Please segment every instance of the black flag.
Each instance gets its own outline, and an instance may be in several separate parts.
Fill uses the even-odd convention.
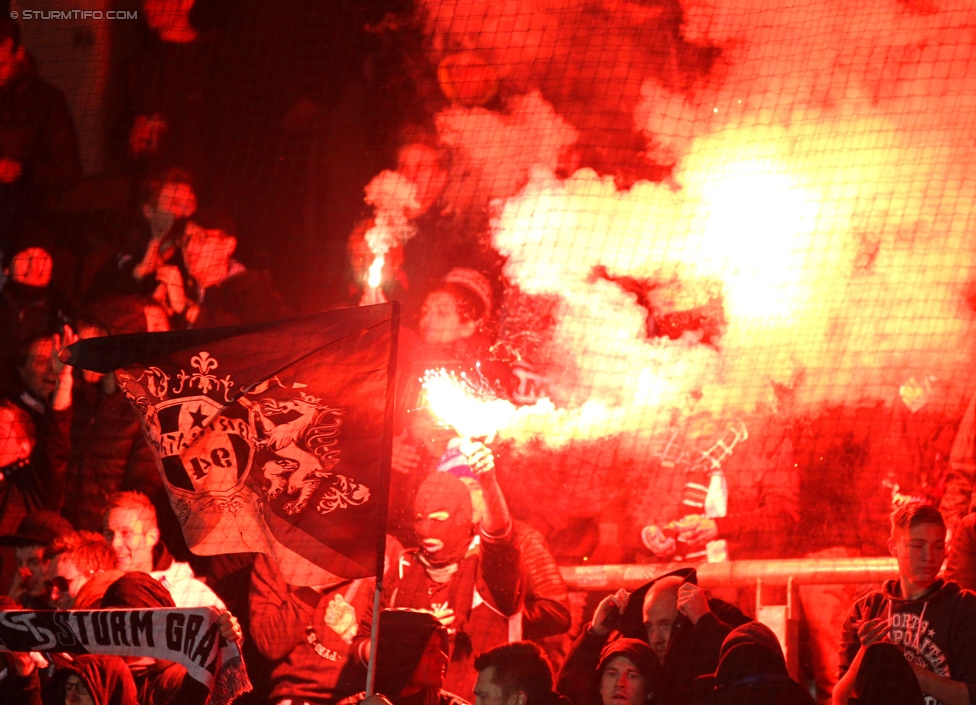
[[[74,366],[104,372],[115,370],[119,384],[141,419],[189,548],[199,555],[259,551],[275,557],[288,584],[317,586],[333,579],[371,576],[382,570],[388,500],[392,410],[399,311],[396,303],[332,311],[293,321],[218,329],[94,338],[71,345],[63,355]]]

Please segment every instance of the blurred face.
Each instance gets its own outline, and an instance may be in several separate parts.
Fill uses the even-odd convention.
[[[180,26],[188,22],[189,14],[194,5],[194,0],[144,0],[142,5],[144,18],[148,26],[156,32],[163,32],[174,27]]]
[[[8,39],[0,45],[0,86],[4,86],[15,76],[24,57],[25,53],[23,45],[14,50],[13,39]]]
[[[46,589],[44,583],[47,577],[48,563],[43,558],[44,550],[43,546],[33,545],[31,546],[18,547],[14,549],[16,566],[21,576],[21,585],[28,596],[35,597],[41,597],[45,595]]]
[[[107,332],[102,328],[92,325],[83,323],[79,326],[78,333],[80,339],[83,340],[106,336]],[[95,372],[87,370],[83,370],[83,380],[88,383],[96,383],[104,377],[104,373]]]
[[[84,682],[75,674],[71,674],[67,679],[65,683],[65,705],[93,705],[93,699]]]
[[[473,321],[463,320],[459,312],[457,300],[449,292],[435,291],[427,296],[421,311],[419,326],[419,332],[424,343],[429,345],[448,344],[468,338],[474,334],[478,325]]]
[[[442,688],[449,660],[447,654],[443,651],[442,636],[438,630],[431,637],[412,677],[409,685],[425,688]]]
[[[58,381],[58,373],[53,369],[52,358],[54,351],[54,337],[38,339],[31,344],[26,360],[20,370],[21,377],[28,390],[35,396],[45,400],[54,390]]]
[[[415,217],[425,212],[437,200],[444,188],[447,178],[447,172],[440,166],[437,150],[422,144],[408,144],[400,149],[398,155],[398,172],[415,184],[419,207],[415,212],[407,212],[408,217]]]
[[[52,604],[58,609],[71,609],[80,590],[89,578],[80,571],[73,562],[63,556],[57,556],[51,560],[48,571],[49,576],[46,584]]]
[[[196,212],[197,203],[194,191],[188,183],[166,182],[161,189],[155,207],[145,206],[143,213],[150,222],[152,229],[157,232],[168,232],[176,220],[188,218]]]
[[[937,578],[946,556],[945,528],[937,524],[923,523],[907,529],[895,528],[889,541],[889,547],[892,554],[897,559],[902,585],[914,592],[923,591],[932,585]]]
[[[50,283],[53,271],[53,259],[44,249],[37,247],[31,247],[19,252],[12,258],[10,266],[10,276],[13,281],[32,287],[47,287]]]
[[[137,571],[148,572],[152,570],[153,559],[152,552],[159,538],[158,529],[153,521],[137,508],[117,508],[109,511],[106,515],[103,534],[115,552],[118,560],[117,568],[127,573]]]
[[[8,403],[3,403],[0,407],[0,468],[25,459],[29,457],[34,445],[31,432],[32,424],[28,415],[22,410]]]
[[[236,247],[236,239],[218,229],[205,229],[190,221],[186,227],[182,245],[183,259],[188,273],[200,286],[206,288],[222,281],[226,276],[231,257]]]
[[[144,313],[146,320],[147,328],[147,332],[165,332],[170,330],[170,326],[169,319],[164,309],[158,306],[152,305],[144,307]]]
[[[627,658],[623,656],[617,656],[606,665],[601,678],[600,692],[603,705],[643,705],[647,698],[647,684],[643,676],[634,664]]]
[[[665,590],[660,592],[649,591],[643,607],[643,618],[649,645],[659,660],[663,663],[674,625],[678,615],[676,591]]]
[[[506,699],[502,687],[496,683],[494,678],[495,668],[489,667],[479,672],[476,683],[474,687],[475,701],[475,705],[507,705],[516,699],[518,693],[513,693]]]

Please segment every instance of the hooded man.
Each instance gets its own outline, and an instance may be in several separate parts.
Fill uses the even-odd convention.
[[[841,641],[840,678],[833,692],[833,702],[839,705],[848,703],[868,648],[875,643],[892,643],[898,648],[911,667],[928,703],[943,703],[947,705],[969,705],[976,702],[976,594],[960,588],[958,584],[938,578],[946,553],[946,526],[941,515],[933,505],[909,502],[892,512],[889,549],[898,561],[899,578],[885,582],[881,590],[870,593],[855,603],[844,622]]]
[[[714,674],[699,677],[695,682],[698,702],[709,705],[812,705],[810,694],[798,683],[790,678],[781,646],[775,634],[766,626],[758,622],[750,622],[732,630],[721,646],[718,666]]]
[[[473,523],[471,497],[467,487],[450,473],[433,473],[421,484],[415,503],[416,522],[415,527],[419,548],[405,549],[388,571],[384,583],[384,606],[420,609],[432,612],[448,630],[450,637],[450,660],[446,684],[448,689],[470,699],[476,675],[472,667],[474,654],[509,641],[511,621],[521,611],[524,587],[520,555],[507,506],[496,479],[490,451],[483,445],[470,456],[471,465],[483,487],[485,506],[480,528]],[[368,661],[367,649],[372,615],[369,609],[361,621],[357,638],[362,662]]]
[[[448,663],[449,638],[447,630],[435,616],[427,612],[399,609],[383,611],[380,616],[375,678],[375,692],[384,696],[396,705],[464,705],[464,700],[443,689]],[[340,705],[352,705],[361,701],[365,695],[361,693],[342,701]]]
[[[209,701],[209,691],[204,685],[190,677],[184,667],[176,663],[145,657],[127,657],[126,661],[137,689],[140,703],[171,703],[183,705],[203,704]],[[125,609],[140,608],[147,609],[176,607],[168,590],[158,581],[148,574],[140,572],[129,572],[109,586],[101,600],[101,609],[121,608]],[[236,619],[228,612],[224,611],[219,619],[220,635],[224,639],[242,642],[241,631]]]
[[[94,705],[138,705],[137,692],[131,675],[123,660],[116,656],[94,655],[84,654],[73,657],[72,661],[56,670],[47,688],[43,699],[44,705],[86,705],[90,702]]]
[[[750,621],[737,607],[715,598],[708,598],[697,585],[697,573],[692,567],[661,576],[630,593],[620,590],[604,599],[598,606],[591,622],[576,641],[560,672],[557,691],[567,694],[585,692],[586,686],[606,644],[620,638],[634,638],[647,642],[661,663],[663,676],[656,694],[656,702],[665,704],[690,702],[695,678],[715,672],[721,643],[733,628]]]

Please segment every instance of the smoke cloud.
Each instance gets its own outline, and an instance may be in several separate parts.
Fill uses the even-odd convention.
[[[520,410],[505,436],[561,448],[618,433],[611,463],[620,467],[648,451],[648,443],[676,418],[699,412],[723,417],[791,404],[790,412],[812,413],[828,404],[919,404],[918,390],[947,379],[957,396],[971,388],[973,314],[969,302],[976,258],[972,240],[976,183],[968,173],[976,147],[975,10],[959,0],[797,3],[738,0],[686,0],[681,6],[632,0],[542,0],[522,2],[428,0],[422,3],[435,58],[453,50],[479,51],[499,71],[503,113],[455,106],[438,117],[442,140],[464,155],[478,199],[494,202],[493,243],[508,259],[505,274],[521,293],[557,300],[544,363],[552,379],[554,404]],[[709,342],[693,330],[676,339],[648,335],[649,308],[657,315],[708,308],[718,302],[725,318],[719,338]],[[648,300],[642,302],[624,280],[644,286]],[[512,149],[530,142],[535,150]]]

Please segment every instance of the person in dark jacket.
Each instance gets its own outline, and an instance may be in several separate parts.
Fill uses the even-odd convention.
[[[758,622],[751,622],[733,629],[726,638],[720,650],[718,666],[714,674],[699,677],[695,682],[696,700],[702,705],[812,705],[813,701],[809,693],[798,683],[790,678],[781,646],[775,634],[766,626]]]
[[[395,705],[464,705],[467,701],[443,689],[448,663],[449,640],[447,630],[436,617],[428,612],[400,609],[383,610],[380,616],[375,673],[375,693],[385,696]],[[365,694],[361,693],[341,701],[339,705],[353,705],[362,701]]]
[[[855,682],[854,695],[848,699],[849,703],[859,705],[924,705],[925,699],[912,668],[894,644],[879,642],[867,647]]]
[[[333,702],[361,690],[364,671],[357,665],[346,663],[349,646],[357,632],[360,617],[368,608],[373,598],[375,583],[373,579],[357,579],[314,588],[288,585],[274,561],[265,555],[258,555],[252,568],[249,600],[251,637],[261,654],[271,662],[270,702]]]
[[[20,41],[20,28],[16,22],[5,14],[0,17],[0,251],[10,252],[25,223],[39,218],[47,206],[76,182],[82,175],[75,125],[62,92],[39,78],[33,63]]]
[[[581,705],[589,702],[595,705],[641,705],[658,702],[655,695],[663,681],[662,667],[647,644],[638,639],[620,638],[609,643],[602,649],[593,684],[597,697],[591,695]]]
[[[840,678],[833,692],[833,703],[847,705],[868,649],[874,643],[890,642],[897,646],[908,662],[927,700],[953,705],[969,705],[976,702],[976,594],[938,577],[945,558],[946,526],[939,511],[931,504],[907,503],[892,512],[889,548],[898,561],[899,578],[885,582],[881,590],[870,593],[855,603],[844,621],[841,641]]]
[[[522,609],[524,581],[520,556],[507,506],[494,474],[493,460],[487,448],[482,445],[480,453],[471,456],[472,466],[484,488],[485,508],[480,528],[472,522],[471,496],[464,484],[450,473],[434,472],[424,481],[416,498],[416,531],[421,547],[404,550],[388,568],[384,581],[383,606],[430,610],[448,629],[451,637],[450,660],[447,676],[447,689],[469,699],[476,678],[472,666],[474,654],[510,641],[511,621]],[[366,662],[372,615],[370,608],[361,620],[356,645],[362,662]]]
[[[206,686],[190,677],[185,668],[177,663],[149,658],[129,658],[127,663],[137,690],[139,703],[151,705],[193,705],[197,703],[203,705],[209,701],[209,691]],[[176,607],[168,590],[158,581],[146,573],[132,572],[124,575],[109,586],[101,600],[101,609],[124,608],[142,608],[146,609]],[[219,620],[221,638],[241,643],[243,639],[238,621],[228,612],[224,611]]]
[[[50,319],[45,312],[39,319],[29,322],[13,357],[7,361],[15,372],[4,402],[25,412],[33,429],[30,439],[31,452],[27,461],[5,469],[0,485],[0,534],[10,533],[28,512],[39,509],[58,511],[63,507],[66,474],[70,450],[70,433],[73,380],[72,369],[58,360],[59,351],[78,339],[68,326],[57,327],[59,322]],[[20,426],[22,416],[14,412],[18,419],[8,418],[0,421]]]
[[[43,700],[44,705],[84,705],[88,702],[98,705],[139,705],[135,684],[131,675],[123,660],[117,656],[95,655],[84,654],[73,657],[73,660],[57,668],[45,692]]]
[[[86,300],[92,301],[112,296],[139,294],[152,297],[159,286],[155,274],[160,267],[170,265],[183,268],[179,245],[187,219],[196,211],[197,203],[191,175],[184,170],[173,168],[152,176],[144,182],[140,190],[138,223],[118,252],[107,260],[90,284],[86,293]]]
[[[98,531],[102,530],[102,520],[110,495],[123,490],[140,491],[153,499],[158,512],[165,517],[170,510],[151,448],[144,438],[138,417],[118,387],[114,375],[84,371],[75,386],[72,428],[72,457],[68,474],[68,490],[79,500],[65,508],[65,513],[79,529]],[[165,312],[151,299],[138,296],[117,296],[93,302],[77,316],[80,339],[169,330]],[[169,530],[163,539],[172,542],[174,532]]]
[[[663,678],[655,694],[657,702],[665,705],[690,702],[695,678],[715,671],[722,642],[733,628],[750,621],[739,609],[721,600],[707,597],[697,585],[697,574],[692,567],[663,575],[630,593],[622,590],[604,599],[597,608],[592,621],[576,641],[559,674],[557,690],[573,699],[573,694],[585,693],[603,648],[607,643],[620,638],[634,638],[648,643],[663,667]]]
[[[477,656],[473,665],[479,674],[473,691],[479,704],[483,705],[572,705],[568,699],[553,690],[553,674],[551,665],[541,648],[530,642],[521,641],[499,646]]]
[[[187,276],[175,265],[162,265],[156,271],[156,278],[166,289],[166,304],[175,316],[179,327],[202,329],[272,321],[288,317],[288,312],[281,298],[273,288],[268,273],[249,270],[233,257],[237,244],[237,229],[235,221],[224,212],[214,209],[200,209],[187,223],[181,245],[183,263]]]

